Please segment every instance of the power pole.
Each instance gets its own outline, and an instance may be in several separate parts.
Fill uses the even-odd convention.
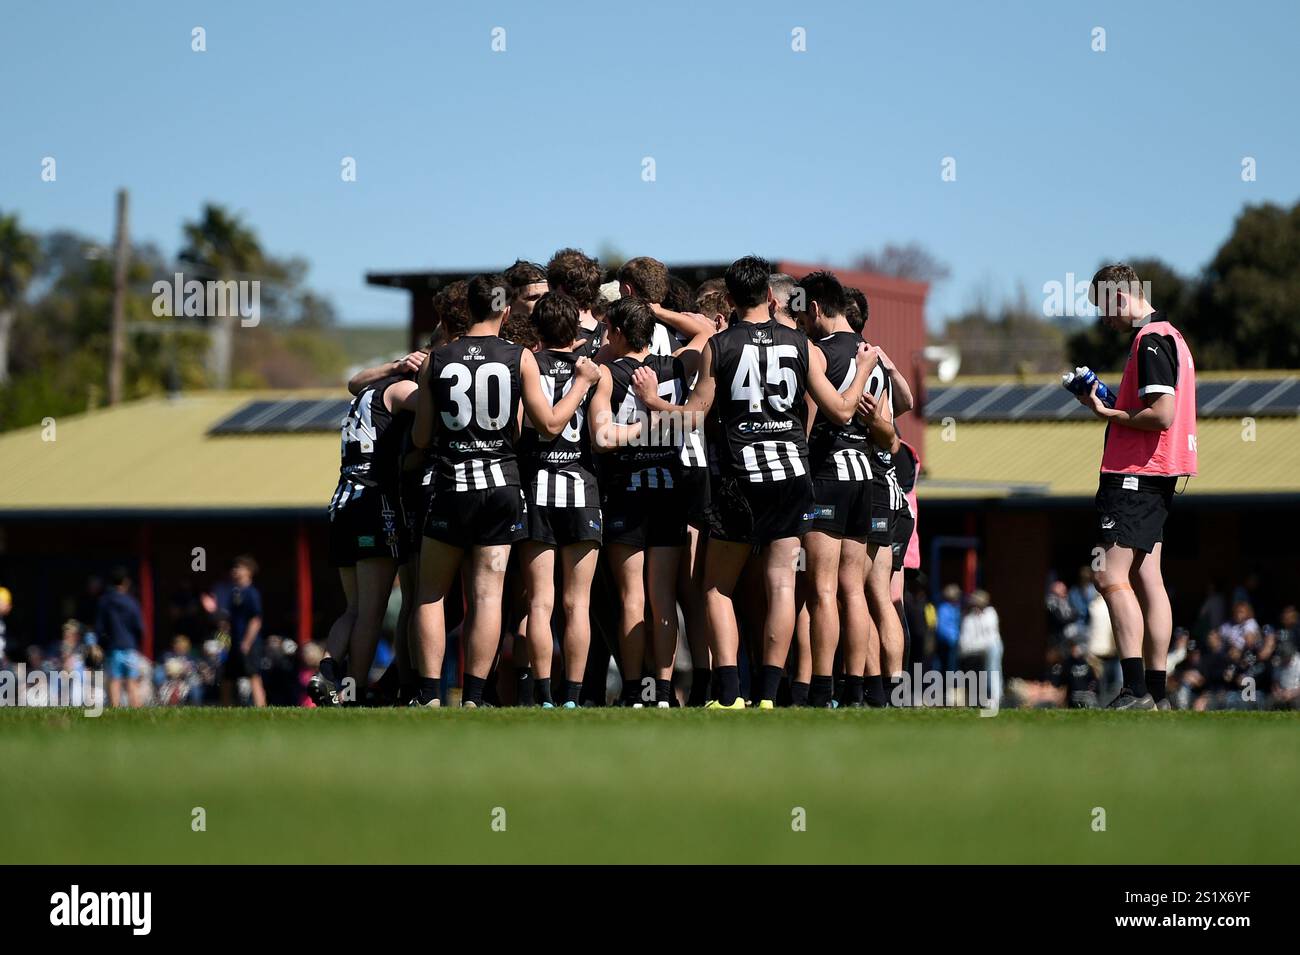
[[[114,285],[112,303],[111,336],[108,375],[108,402],[110,406],[120,403],[122,397],[123,371],[126,343],[126,319],[125,312],[127,277],[129,262],[128,213],[128,193],[124,188],[117,191],[114,261]]]

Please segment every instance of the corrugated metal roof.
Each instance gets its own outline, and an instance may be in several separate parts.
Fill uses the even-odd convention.
[[[341,391],[326,392],[260,392],[192,393],[173,399],[152,399],[56,420],[54,441],[43,440],[43,428],[35,427],[0,435],[0,511],[170,510],[175,509],[242,510],[324,508],[337,480],[339,447],[338,434],[208,436],[208,428],[254,398],[339,397]]]

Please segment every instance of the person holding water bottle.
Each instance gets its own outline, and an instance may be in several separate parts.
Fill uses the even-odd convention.
[[[1109,707],[1116,709],[1169,709],[1166,693],[1166,658],[1172,634],[1172,614],[1160,567],[1163,530],[1178,478],[1197,474],[1195,368],[1190,350],[1180,332],[1150,302],[1133,267],[1119,264],[1103,266],[1093,278],[1089,291],[1102,323],[1113,330],[1134,334],[1119,388],[1113,395],[1089,368],[1080,368],[1063,382],[1097,417],[1107,422],[1097,495],[1098,535],[1103,559],[1095,581],[1107,605],[1121,659],[1123,687]]]

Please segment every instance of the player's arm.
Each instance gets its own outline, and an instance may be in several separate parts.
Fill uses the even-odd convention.
[[[604,366],[597,366],[599,378],[589,406],[588,425],[593,448],[599,452],[607,452],[619,447],[629,445],[639,439],[644,422],[642,418],[631,424],[621,425],[614,423],[611,403],[612,397],[612,378],[608,368]]]
[[[1142,431],[1161,432],[1171,427],[1176,413],[1177,358],[1176,347],[1169,338],[1152,334],[1144,338],[1138,360],[1138,395],[1145,406],[1137,412],[1108,408],[1096,395],[1099,383],[1095,382],[1088,396],[1080,398],[1081,402],[1103,420]]]
[[[888,448],[891,453],[896,453],[902,447],[894,423],[889,401],[878,401],[870,394],[864,392],[860,398],[857,410],[857,417],[867,426],[873,442],[880,448]]]
[[[416,402],[416,416],[412,431],[412,442],[417,448],[424,449],[432,445],[436,411],[433,391],[430,382],[434,361],[433,354],[426,356],[421,366],[416,379],[417,388],[416,395],[420,396]]]
[[[895,416],[906,413],[915,407],[914,398],[906,379],[892,362],[884,351],[877,347],[878,357],[881,365],[888,374],[891,382],[893,411]]]
[[[374,383],[387,377],[411,375],[417,373],[425,354],[417,350],[401,358],[359,371],[348,381],[348,390],[354,397]]]
[[[697,379],[684,403],[680,405],[671,404],[658,394],[658,380],[654,372],[644,367],[637,370],[633,377],[633,387],[641,401],[651,412],[680,414],[684,420],[702,421],[711,408],[715,397],[716,383],[713,366],[713,348],[705,347],[701,356]]]
[[[413,413],[418,412],[419,390],[415,381],[403,380],[391,384],[385,391],[384,397],[385,405],[392,411],[405,411]]]
[[[827,418],[839,425],[848,424],[857,409],[858,398],[864,391],[868,377],[878,361],[875,347],[869,348],[864,344],[859,345],[855,358],[856,372],[853,381],[843,393],[839,392],[825,375],[826,362],[824,354],[816,347],[808,348],[808,384],[807,391]]]
[[[701,331],[692,338],[686,345],[674,352],[673,356],[679,359],[683,365],[687,381],[692,380],[698,371],[707,343],[714,333],[713,327],[710,323],[707,331]]]
[[[714,324],[702,314],[678,312],[668,309],[657,303],[651,303],[650,307],[657,320],[668,326],[685,338],[692,339],[699,335],[704,334],[706,338],[714,331]]]
[[[521,352],[520,373],[522,403],[529,420],[543,437],[548,440],[557,437],[577,411],[587,392],[599,377],[599,368],[586,357],[579,357],[574,364],[575,374],[574,382],[565,395],[552,406],[547,399],[541,385],[539,368],[531,351],[525,350]]]

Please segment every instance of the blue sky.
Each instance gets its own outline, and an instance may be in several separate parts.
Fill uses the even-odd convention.
[[[175,253],[182,223],[210,199],[242,212],[272,252],[309,259],[311,285],[332,297],[346,321],[403,321],[406,294],[364,286],[364,271],[502,265],[519,256],[543,260],[562,244],[654,255],[667,261],[727,260],[749,251],[803,260],[841,262],[888,242],[919,241],[953,270],[930,301],[932,323],[981,293],[995,300],[1023,286],[1037,302],[1044,282],[1091,271],[1102,259],[1154,254],[1189,272],[1206,263],[1244,203],[1300,198],[1298,3],[864,3],[850,2],[642,3],[263,3],[28,3],[7,5],[0,32],[0,203],[33,229],[69,228],[109,239],[114,189],[131,189],[133,235]],[[57,182],[40,181],[44,156],[57,159]],[[206,29],[207,52],[191,51],[191,29]],[[339,177],[344,156],[357,160],[357,182]],[[956,182],[940,180],[943,157],[956,159]],[[1242,182],[1241,161],[1256,159],[1258,181]],[[793,28],[806,29],[807,52],[791,51]],[[493,27],[505,28],[506,52],[491,51]],[[1106,29],[1106,52],[1092,52],[1091,32]],[[655,158],[656,181],[642,181],[642,158]]]

